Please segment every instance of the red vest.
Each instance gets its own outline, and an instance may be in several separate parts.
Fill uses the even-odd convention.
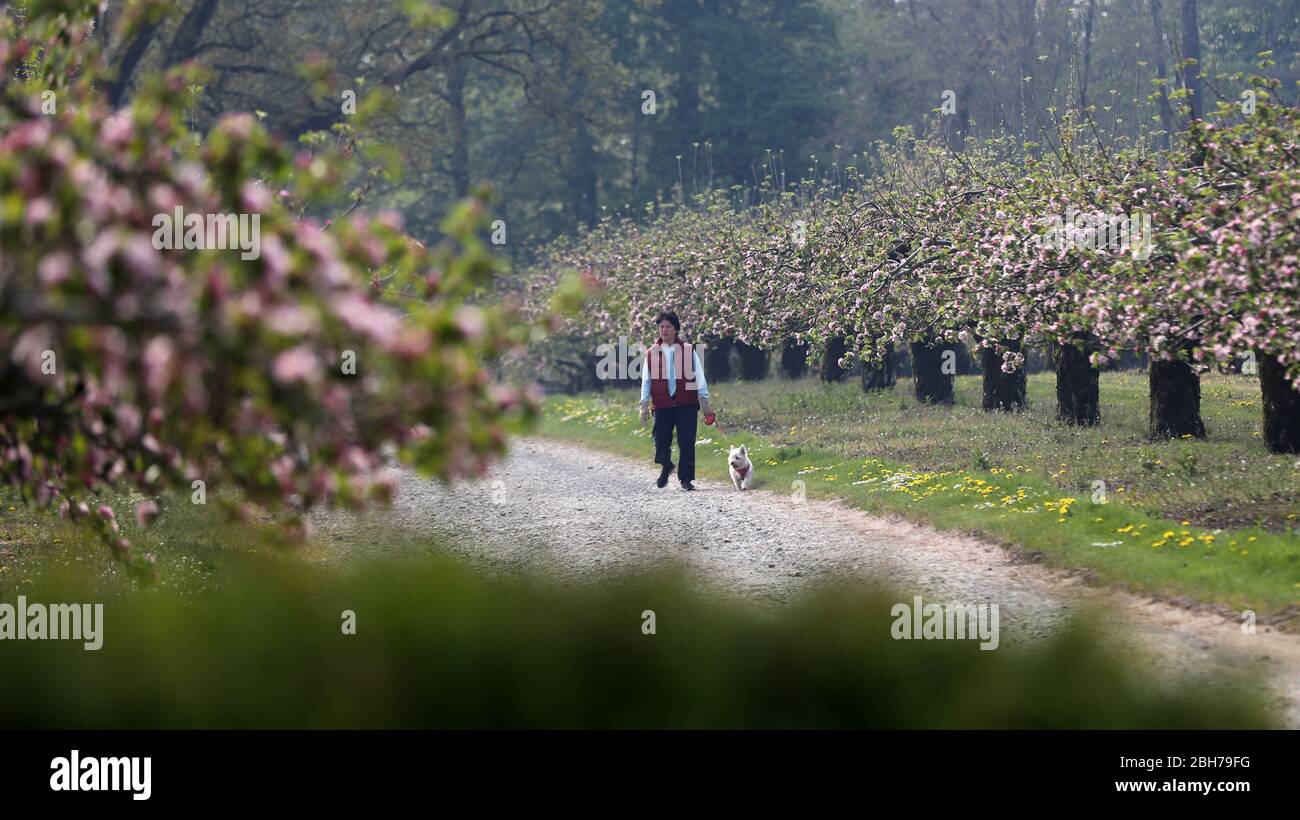
[[[693,377],[689,382],[684,378],[685,362],[689,362],[693,372],[694,364],[693,346],[688,343],[682,343],[679,350],[674,351],[673,364],[675,386],[673,395],[669,396],[666,356],[662,355],[661,342],[656,342],[647,352],[644,364],[651,376],[650,385],[650,396],[653,409],[658,410],[676,406],[699,405],[696,382]],[[653,368],[651,363],[656,357],[658,361]]]

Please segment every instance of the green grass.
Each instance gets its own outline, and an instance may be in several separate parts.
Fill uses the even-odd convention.
[[[132,515],[140,496],[130,493],[109,493],[103,500],[115,509],[124,534],[133,541],[135,551],[154,554],[159,578],[152,588],[192,595],[218,588],[232,567],[281,564],[294,561],[300,550],[280,549],[271,530],[233,523],[214,506],[191,505],[187,491],[159,499],[163,513],[156,525],[143,531],[136,527]],[[10,600],[37,587],[38,579],[51,573],[72,578],[103,596],[127,595],[137,590],[139,585],[113,561],[107,547],[92,533],[48,513],[28,507],[9,489],[0,490],[0,599]]]
[[[790,494],[801,484],[808,497],[837,497],[871,513],[888,513],[997,540],[1054,566],[1085,570],[1091,579],[1166,597],[1260,612],[1271,622],[1295,628],[1300,608],[1300,537],[1295,528],[1300,496],[1300,460],[1268,453],[1260,439],[1258,386],[1252,380],[1214,375],[1203,380],[1203,403],[1208,439],[1152,442],[1146,437],[1146,380],[1141,374],[1107,373],[1102,375],[1102,425],[1083,430],[1054,421],[1054,380],[1049,373],[1029,378],[1030,411],[1020,414],[986,414],[981,409],[978,377],[958,378],[955,407],[918,406],[905,380],[892,390],[865,394],[854,384],[825,385],[813,380],[723,384],[713,388],[712,403],[731,442],[750,444],[760,488]],[[541,433],[644,459],[652,473],[650,436],[636,424],[635,391],[609,391],[599,396],[549,398]],[[725,442],[702,425],[697,472],[704,478],[726,481]],[[1092,503],[1097,482],[1105,483],[1105,503]]]

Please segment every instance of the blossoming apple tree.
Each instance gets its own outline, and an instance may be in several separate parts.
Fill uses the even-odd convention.
[[[31,4],[25,16],[0,15],[0,473],[0,479],[39,507],[52,507],[96,529],[127,568],[149,574],[153,558],[134,554],[125,529],[101,497],[110,488],[132,487],[150,497],[174,487],[246,514],[250,503],[275,508],[293,499],[298,510],[321,504],[361,505],[392,490],[383,472],[387,453],[445,479],[480,472],[504,447],[509,425],[535,412],[536,397],[495,382],[485,364],[523,337],[510,308],[476,304],[473,298],[494,271],[494,259],[477,236],[486,212],[480,200],[466,202],[447,220],[445,245],[430,249],[404,235],[396,215],[351,215],[329,225],[295,215],[279,201],[323,202],[348,173],[346,163],[325,153],[293,152],[266,134],[248,114],[229,115],[207,135],[191,134],[184,123],[191,87],[203,79],[191,66],[153,80],[124,108],[113,110],[101,90],[105,71],[93,32],[94,2]],[[244,259],[238,249],[158,249],[152,217],[179,207],[191,213],[260,215],[260,258]],[[142,525],[158,514],[158,503],[148,499],[135,510]],[[303,522],[295,516],[288,531],[302,535]]]

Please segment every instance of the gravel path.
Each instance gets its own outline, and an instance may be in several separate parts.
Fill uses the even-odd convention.
[[[693,493],[682,492],[674,477],[664,490],[654,487],[657,467],[550,440],[524,439],[515,441],[511,455],[483,480],[448,486],[409,475],[403,476],[392,508],[360,517],[336,512],[315,514],[314,525],[330,548],[329,561],[388,556],[411,547],[384,535],[395,530],[432,537],[477,560],[504,566],[546,570],[563,577],[587,577],[674,562],[685,565],[707,586],[762,601],[782,602],[810,583],[850,577],[884,581],[905,596],[922,595],[927,603],[997,603],[1002,646],[1034,641],[1054,631],[1072,611],[1085,604],[1096,604],[1116,626],[1115,639],[1148,649],[1158,672],[1174,676],[1203,669],[1258,667],[1275,683],[1279,708],[1292,726],[1300,726],[1300,638],[1258,627],[1255,635],[1244,635],[1236,623],[1214,613],[1194,611],[1121,592],[1088,587],[1078,577],[1022,562],[996,545],[895,520],[870,516],[839,504],[758,491],[737,492],[730,484],[699,480]]]

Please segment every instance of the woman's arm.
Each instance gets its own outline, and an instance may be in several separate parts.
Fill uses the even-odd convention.
[[[642,375],[640,404],[644,406],[650,401],[650,388],[651,382],[649,360],[649,353],[647,353],[642,365]]]
[[[698,397],[702,399],[707,399],[709,395],[707,382],[705,378],[698,353],[693,351],[694,373]]]
[[[709,395],[707,382],[704,376],[703,371],[698,354],[693,354],[693,357],[697,387],[697,393],[701,411],[704,415],[706,424],[712,424],[715,417],[708,400]]]

